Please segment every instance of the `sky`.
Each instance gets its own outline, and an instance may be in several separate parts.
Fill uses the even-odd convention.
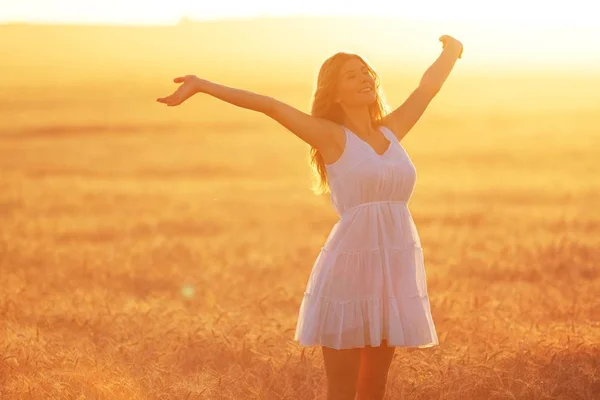
[[[425,21],[434,23],[434,30],[460,38],[474,54],[489,60],[500,60],[505,56],[513,60],[533,60],[539,63],[590,65],[594,66],[600,63],[600,28],[595,2],[591,0],[503,0],[499,1],[471,0],[386,0],[382,1],[370,0],[165,0],[24,0],[12,1],[0,1],[0,23],[18,22],[70,24],[175,25],[183,18],[195,20],[211,20],[274,16],[374,16],[397,17],[399,26],[404,19],[413,22]]]
[[[365,15],[396,16],[404,18],[449,21],[501,22],[524,25],[577,27],[598,25],[596,8],[592,0],[553,1],[549,0],[512,0],[492,1],[454,0],[450,1],[424,0],[367,1],[363,0],[306,0],[300,1],[262,0],[103,0],[21,0],[0,2],[0,22],[28,22],[94,24],[100,23],[113,24],[174,24],[184,17],[202,20],[211,19],[262,16],[307,15]]]

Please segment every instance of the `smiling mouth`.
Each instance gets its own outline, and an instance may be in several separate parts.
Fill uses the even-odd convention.
[[[372,89],[370,88],[366,88],[358,92],[361,93],[367,93],[372,91]]]

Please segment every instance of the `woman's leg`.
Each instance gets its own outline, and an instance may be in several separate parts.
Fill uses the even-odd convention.
[[[327,400],[355,400],[356,390],[356,386],[361,360],[361,348],[342,349],[338,350],[322,346],[322,349],[327,379]]]
[[[357,400],[382,400],[384,397],[388,373],[395,349],[395,347],[388,347],[385,338],[379,347],[375,347],[367,346],[361,349],[362,353],[357,387],[358,395]]]

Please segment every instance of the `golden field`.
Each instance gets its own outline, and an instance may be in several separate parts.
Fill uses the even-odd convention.
[[[86,59],[51,61],[19,52],[3,67],[0,84],[0,399],[325,399],[326,380],[319,347],[301,348],[293,339],[299,305],[314,260],[337,218],[326,198],[312,195],[307,145],[269,118],[199,94],[174,109],[154,101],[175,89],[174,76],[201,72],[216,56],[158,63],[160,52],[149,58],[104,58],[111,68],[94,63],[93,50]],[[417,168],[417,185],[409,205],[424,247],[429,297],[441,345],[425,350],[397,348],[388,377],[387,399],[600,399],[600,100],[600,76],[571,71],[469,72],[466,54],[421,120],[402,142]],[[215,67],[205,78],[270,95],[308,112],[316,72],[328,48],[292,71],[293,58],[246,73],[242,62],[222,73]],[[402,63],[365,52],[381,75],[382,87],[392,108],[404,101],[429,63],[423,62],[405,72]],[[44,44],[27,33],[20,40]],[[4,37],[1,48],[18,45]],[[247,55],[249,68],[258,64]]]

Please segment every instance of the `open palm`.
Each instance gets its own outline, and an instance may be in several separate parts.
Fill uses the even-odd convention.
[[[175,106],[180,104],[193,95],[197,92],[197,82],[198,78],[194,75],[187,75],[182,77],[178,77],[174,79],[174,83],[183,83],[175,92],[168,96],[162,98],[158,98],[157,101],[161,103],[167,104],[169,106]]]

